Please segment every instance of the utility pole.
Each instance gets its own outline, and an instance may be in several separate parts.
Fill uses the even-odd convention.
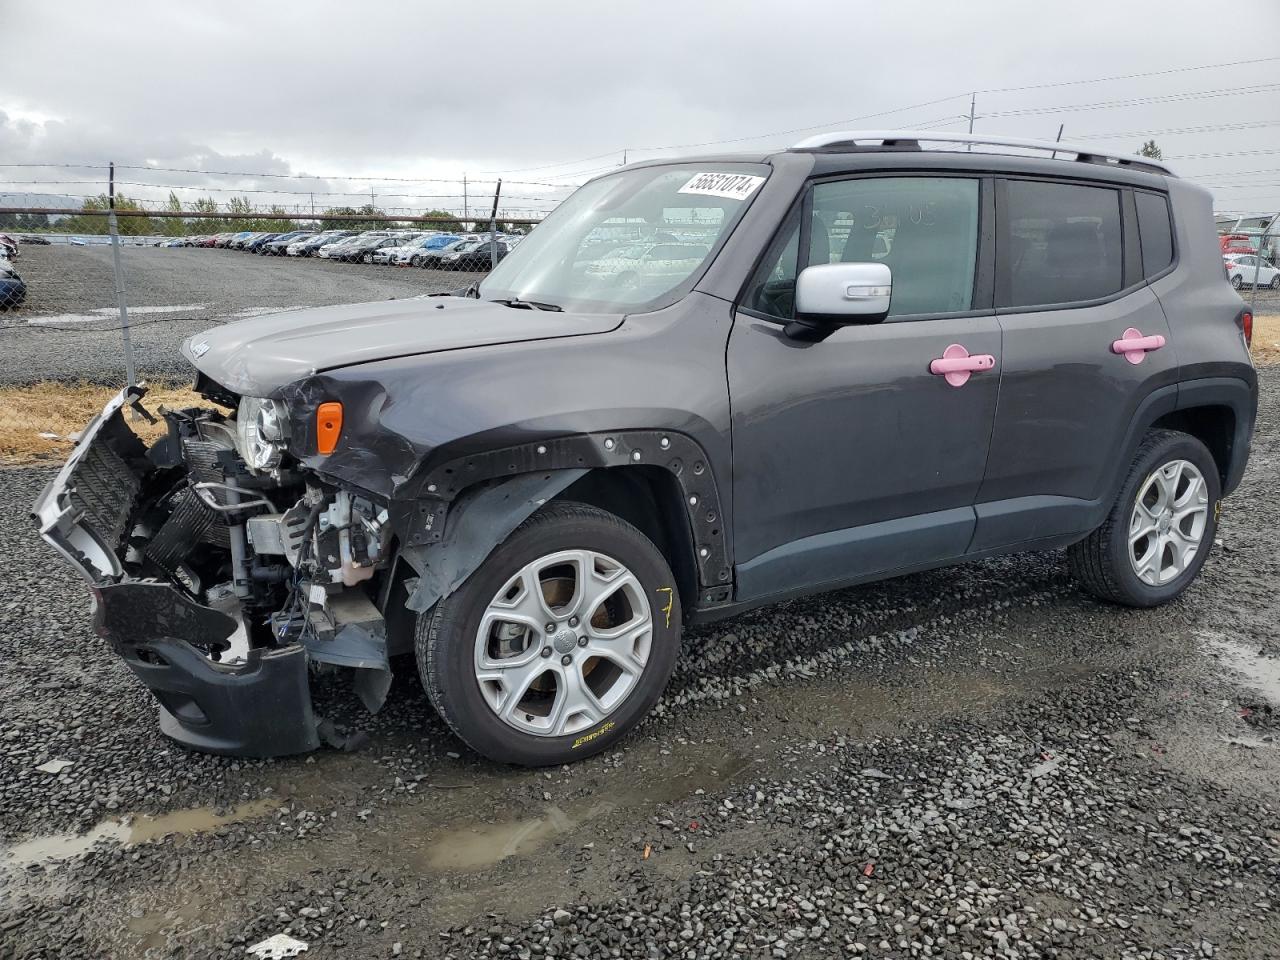
[[[627,158],[628,152],[626,148],[624,148],[622,159],[622,166],[625,166],[627,163]]]
[[[467,177],[464,172],[463,181],[464,211],[463,222],[465,223],[469,220],[468,211]]]
[[[136,382],[136,374],[130,336],[128,314],[120,252],[117,217],[115,211],[114,182],[114,162],[109,164],[108,196],[109,200],[108,225],[112,248],[115,288],[125,358],[127,386],[133,386]]]
[[[976,91],[971,94],[971,99],[970,110],[968,116],[968,133],[972,135],[974,126],[976,101]],[[966,146],[968,151],[972,151],[972,145],[971,143]]]

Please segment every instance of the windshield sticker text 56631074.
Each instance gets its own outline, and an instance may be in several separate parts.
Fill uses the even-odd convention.
[[[744,200],[754,192],[766,179],[762,176],[709,172],[703,172],[692,177],[678,192],[682,194],[691,194],[712,196],[736,200]]]

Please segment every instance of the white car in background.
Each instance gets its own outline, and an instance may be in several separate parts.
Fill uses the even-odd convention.
[[[345,237],[332,243],[320,247],[316,254],[319,258],[328,259],[332,257],[336,249],[342,246],[354,243],[366,239],[363,235]]]
[[[404,236],[402,242],[394,246],[381,248],[375,251],[372,256],[372,262],[378,264],[393,264],[398,262],[396,258],[402,251],[413,248],[418,244],[428,239],[426,235],[415,233]]]
[[[1233,287],[1238,289],[1255,284],[1255,274],[1257,286],[1280,290],[1280,270],[1269,260],[1250,254],[1237,254],[1224,258],[1228,277]]]

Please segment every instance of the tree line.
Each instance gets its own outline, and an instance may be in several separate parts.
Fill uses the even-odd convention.
[[[423,216],[434,218],[432,223],[390,220],[384,211],[370,204],[359,207],[332,207],[316,213],[315,217],[291,215],[282,207],[273,205],[265,211],[259,210],[246,198],[236,197],[222,205],[209,196],[185,204],[171,191],[163,209],[168,212],[202,214],[191,218],[180,217],[124,216],[117,218],[119,235],[128,236],[181,236],[248,231],[284,233],[302,229],[342,229],[351,230],[428,228],[463,233],[467,224],[454,214],[441,210],[426,211]],[[111,205],[107,194],[86,198],[79,211],[71,210],[66,215],[18,214],[0,214],[0,229],[94,235],[105,235],[109,232],[106,213]],[[117,193],[114,204],[117,211],[145,212],[147,208],[138,200]],[[498,227],[506,232],[517,232],[520,228],[501,222]],[[487,230],[487,222],[472,220],[472,229]],[[274,215],[269,218],[260,215],[265,212]]]

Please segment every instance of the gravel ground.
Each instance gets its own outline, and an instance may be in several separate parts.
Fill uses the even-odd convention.
[[[366,748],[266,763],[188,754],[159,736],[153,703],[88,627],[85,588],[31,535],[24,511],[50,472],[44,468],[6,469],[0,491],[0,542],[12,572],[0,590],[0,957],[229,957],[280,931],[311,944],[307,957],[726,957],[1267,958],[1280,956],[1280,742],[1280,665],[1276,478],[1280,460],[1280,369],[1267,368],[1251,469],[1223,513],[1219,547],[1183,601],[1149,612],[1102,607],[1074,587],[1057,552],[997,559],[769,608],[690,633],[676,678],[657,712],[619,751],[546,773],[482,763],[434,718],[407,662],[381,715],[366,719],[339,684],[318,691],[318,710],[370,734]],[[72,762],[56,775],[35,768],[55,758]]]
[[[190,368],[176,350],[184,339],[215,324],[295,307],[401,298],[458,289],[483,275],[374,265],[337,263],[313,258],[276,258],[216,249],[121,247],[134,350],[142,377],[190,380]],[[28,286],[26,303],[18,310],[0,311],[0,340],[7,360],[0,370],[0,384],[24,384],[44,379],[77,380],[115,384],[123,380],[124,363],[115,298],[111,251],[107,245],[81,246],[23,246],[21,259],[15,264]]]

